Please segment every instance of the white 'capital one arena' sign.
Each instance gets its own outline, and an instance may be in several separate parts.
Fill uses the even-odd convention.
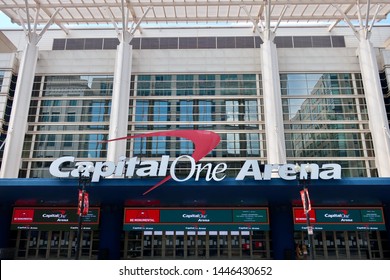
[[[166,177],[151,189],[152,190],[172,178],[177,182],[183,182],[192,178],[196,181],[199,180],[202,173],[206,181],[221,181],[226,177],[227,163],[219,163],[213,166],[211,163],[203,164],[198,162],[218,145],[220,141],[219,135],[210,131],[188,130],[173,131],[156,132],[108,140],[107,142],[123,140],[134,138],[162,136],[173,137],[178,137],[188,139],[194,143],[194,151],[192,155],[183,155],[178,157],[170,163],[170,157],[166,155],[162,156],[160,161],[152,160],[141,160],[137,157],[126,158],[122,155],[117,162],[107,161],[103,162],[79,161],[77,162],[75,157],[71,156],[64,156],[53,161],[49,170],[51,175],[61,178],[70,177],[89,176],[92,170],[91,182],[98,182],[100,178],[111,177],[120,177],[131,178],[135,176],[140,178],[147,177]],[[234,180],[242,180],[249,178],[256,180],[270,180],[276,177],[286,180],[296,180],[299,173],[299,179],[308,179],[308,170],[310,170],[310,178],[314,180],[321,179],[325,180],[336,179],[341,179],[341,166],[338,164],[324,164],[320,167],[317,163],[305,164],[298,166],[291,164],[271,164],[261,165],[258,160],[251,159],[245,161]],[[178,165],[181,161],[189,163],[189,167],[187,173],[183,175],[183,169],[178,176]],[[72,162],[75,167],[73,170],[63,171],[61,166],[70,166]]]

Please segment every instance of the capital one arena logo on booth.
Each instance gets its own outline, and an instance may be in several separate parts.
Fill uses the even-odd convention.
[[[228,168],[227,164],[223,162],[213,165],[211,163],[203,164],[198,162],[213,150],[220,142],[220,136],[214,132],[201,130],[174,130],[172,131],[165,131],[148,133],[107,140],[104,142],[123,141],[136,138],[161,137],[174,137],[183,138],[191,141],[194,145],[194,150],[192,155],[182,155],[178,157],[170,163],[170,156],[166,155],[162,156],[160,161],[150,160],[142,160],[137,157],[126,158],[125,156],[121,156],[116,163],[111,161],[99,162],[76,161],[76,158],[71,156],[64,156],[53,161],[49,170],[51,175],[61,178],[70,177],[79,177],[80,165],[82,175],[89,176],[87,166],[94,166],[91,181],[98,182],[101,178],[110,177],[120,177],[131,178],[135,176],[142,178],[145,177],[165,177],[145,192],[144,195],[172,179],[177,182],[183,182],[193,178],[196,182],[201,178],[200,173],[205,172],[204,179],[207,181],[222,181],[226,176],[225,172]],[[293,180],[297,179],[297,172],[294,164],[269,164],[263,165],[261,170],[261,163],[255,159],[248,159],[243,164],[234,180],[242,180],[249,178],[256,180],[272,180],[276,171],[279,178],[286,180]],[[338,164],[322,164],[321,169],[318,164],[311,163],[311,180],[321,179],[325,180],[341,178],[341,166]],[[184,161],[188,162],[190,167],[186,175],[181,174],[181,178],[177,175],[178,163]],[[64,164],[75,163],[75,168],[71,171],[62,171],[60,167]],[[301,167],[300,178],[307,178],[308,175],[305,170],[304,165]]]

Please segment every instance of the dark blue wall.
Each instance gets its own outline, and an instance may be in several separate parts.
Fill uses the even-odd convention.
[[[100,231],[99,257],[97,258],[102,259],[114,259],[119,260],[122,256],[120,255],[121,245],[121,237],[123,225],[123,208],[116,206],[112,206],[104,205],[101,210]]]
[[[387,238],[388,242],[386,242],[386,244],[390,244],[390,222],[389,224],[390,218],[390,206],[388,205],[384,205],[383,209],[384,215],[384,217],[386,224]],[[386,251],[390,250],[390,247],[388,248],[382,248]]]
[[[11,221],[12,217],[12,213],[13,209],[11,205],[0,204],[0,248],[6,248],[10,246],[9,242]]]
[[[292,205],[281,205],[279,206],[270,206],[269,210],[270,218],[270,225],[272,245],[273,254],[273,258],[278,260],[285,259],[294,259],[295,255],[294,250],[295,250],[294,237],[294,227],[292,217]]]

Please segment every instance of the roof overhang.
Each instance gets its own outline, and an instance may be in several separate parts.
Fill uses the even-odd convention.
[[[16,48],[14,44],[0,31],[0,53],[8,53],[16,51]]]
[[[344,20],[346,15],[350,20],[371,21],[378,21],[386,18],[390,11],[390,0],[258,0],[88,0],[0,0],[0,10],[9,17],[11,21],[25,27],[29,22],[35,26],[44,25],[50,21],[65,30],[74,25],[100,25],[115,24],[119,26],[139,22],[142,17],[142,25],[151,24],[215,24],[228,27],[234,24],[260,24],[264,21],[276,25],[287,23],[329,23],[329,25],[335,25],[339,22]]]

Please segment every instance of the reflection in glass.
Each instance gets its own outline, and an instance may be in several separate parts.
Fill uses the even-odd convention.
[[[375,165],[371,164],[374,152],[372,146],[371,135],[368,129],[368,116],[360,74],[336,73],[315,74],[307,73],[292,73],[290,74],[281,74],[281,81],[282,103],[285,134],[287,161],[322,161],[342,164],[343,177],[355,177],[376,176]]]
[[[29,112],[29,125],[23,151],[32,155],[30,171],[26,176],[31,177],[48,177],[47,164],[51,162],[53,158],[58,158],[65,155],[86,158],[100,158],[106,156],[106,144],[101,141],[107,138],[109,121],[113,80],[113,76],[91,76],[72,75],[68,76],[58,76],[36,77],[34,85],[31,104]],[[27,164],[23,163],[23,169]],[[44,87],[39,86],[40,82]]]

